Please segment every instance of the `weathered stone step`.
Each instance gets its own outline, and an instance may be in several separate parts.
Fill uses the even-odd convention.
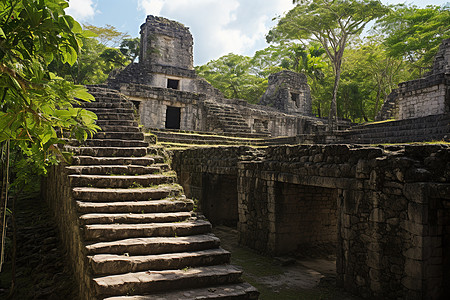
[[[170,198],[169,199],[145,201],[129,202],[89,202],[76,201],[78,211],[83,214],[88,213],[147,213],[174,212],[191,211],[194,206],[193,200]]]
[[[131,156],[138,157],[142,157],[147,155],[147,147],[80,147],[64,146],[69,151],[71,151],[77,155],[86,156],[109,157],[133,157]]]
[[[144,188],[124,189],[101,188],[87,187],[77,187],[73,188],[72,193],[74,199],[87,201],[100,202],[113,202],[136,201],[157,200],[173,196],[179,196],[182,192],[182,187],[177,184],[164,185]]]
[[[133,109],[134,105],[130,102],[124,101],[119,100],[121,99],[111,99],[107,101],[100,101],[101,97],[100,97],[93,102],[85,102],[80,106],[75,106],[74,104],[74,107],[82,107],[87,109],[90,110],[93,108],[109,108],[107,109],[116,108],[122,108]]]
[[[98,175],[102,174],[107,175],[116,175],[114,174],[121,175],[133,175],[152,174],[161,172],[161,168],[157,166],[151,166],[129,165],[91,165],[83,166],[78,165],[74,166],[70,166],[66,168],[69,174],[91,174]]]
[[[206,300],[204,299],[213,300],[217,299],[230,300],[258,300],[259,293],[256,288],[247,283],[238,283],[236,284],[225,285],[219,286],[215,286],[204,288],[186,290],[176,291],[172,291],[150,295],[136,296],[122,296],[105,298],[104,300],[164,300],[168,299],[173,300]]]
[[[87,245],[86,248],[87,253],[91,255],[100,254],[113,254],[122,255],[126,253],[129,255],[146,255],[183,252],[198,251],[220,247],[220,239],[211,234],[204,234],[202,235],[196,235],[181,237],[157,237],[137,238],[106,242],[99,242]]]
[[[164,223],[130,224],[100,224],[84,225],[84,236],[86,241],[108,241],[122,239],[144,237],[163,237],[180,236],[195,235],[209,233],[211,230],[211,226],[210,222],[202,220],[194,220],[190,221],[175,223]]]
[[[102,128],[105,126],[125,126],[134,127],[138,128],[138,124],[137,121],[129,120],[100,120],[100,119],[96,121],[96,124]]]
[[[98,115],[99,114],[112,114],[110,113],[117,114],[117,113],[124,114],[134,114],[134,110],[133,107],[124,108],[124,107],[107,108],[103,107],[86,107],[86,109],[91,111]]]
[[[226,264],[230,262],[230,252],[220,248],[189,252],[150,255],[138,256],[121,255],[105,254],[101,254],[88,257],[90,266],[92,271],[95,275],[110,275],[151,270],[153,271],[182,269],[188,267],[195,267]]]
[[[165,159],[161,156],[143,157],[104,157],[82,156],[76,156],[72,158],[72,163],[76,165],[133,165],[150,166],[156,163],[163,163]]]
[[[149,143],[142,140],[130,140],[110,139],[87,139],[86,141],[82,142],[80,142],[76,140],[70,140],[69,144],[73,146],[78,146],[82,145],[84,147],[123,147],[127,148],[134,147],[147,147]]]
[[[185,270],[177,270],[151,271],[107,276],[98,278],[94,278],[94,287],[98,296],[109,296],[133,294],[143,294],[180,289],[197,288],[225,284],[237,283],[242,273],[242,271],[231,265],[219,265],[217,266],[212,266],[193,268],[189,268]]]
[[[133,113],[97,113],[98,120],[134,120],[135,117]]]
[[[107,139],[126,140],[144,140],[144,133],[140,132],[130,132],[114,131],[110,131],[104,130],[103,132],[99,132],[94,135],[95,140],[96,139]]]
[[[174,212],[170,213],[162,213],[144,214],[140,213],[136,214],[130,213],[114,213],[110,214],[102,213],[95,213],[87,214],[80,216],[81,223],[85,225],[96,224],[118,224],[116,223],[125,224],[150,223],[156,223],[179,222],[184,221],[193,215],[189,212]]]
[[[101,127],[104,133],[105,132],[136,132],[136,133],[140,132],[140,128],[136,126],[132,126],[116,125],[102,125]],[[100,131],[99,133],[101,133]]]
[[[176,177],[169,175],[153,174],[132,176],[126,175],[110,176],[112,175],[80,175],[74,174],[68,176],[72,187],[87,187],[110,188],[137,188],[148,187],[156,185],[172,183],[176,182]]]

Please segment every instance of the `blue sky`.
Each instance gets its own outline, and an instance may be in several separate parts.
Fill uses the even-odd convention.
[[[139,36],[140,25],[145,21],[146,15],[151,14],[161,16],[178,21],[189,27],[194,38],[194,65],[200,65],[231,52],[238,54],[253,56],[254,52],[266,47],[265,35],[276,23],[273,18],[284,13],[293,7],[292,0],[69,0],[70,8],[66,11],[82,24],[88,23],[97,26],[113,25],[120,31],[125,32],[134,37]],[[401,3],[408,3],[423,7],[429,4],[440,5],[446,4],[447,0],[415,0],[411,1],[389,0],[382,0],[384,4]]]

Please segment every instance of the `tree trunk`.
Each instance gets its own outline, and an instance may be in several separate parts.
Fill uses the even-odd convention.
[[[6,226],[6,214],[8,194],[9,184],[9,170],[10,142],[8,139],[2,146],[2,152],[0,156],[2,156],[2,185],[0,199],[0,233],[0,273],[4,262],[5,250]]]
[[[333,90],[333,95],[330,107],[329,118],[328,131],[332,132],[336,129],[337,125],[337,96],[340,78],[341,72],[341,62],[340,60],[336,62],[335,71],[335,78]]]

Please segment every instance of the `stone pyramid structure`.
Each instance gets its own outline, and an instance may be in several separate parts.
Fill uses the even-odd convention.
[[[75,272],[80,284],[80,296],[84,299],[241,299],[257,299],[259,293],[250,285],[241,281],[241,270],[230,264],[230,253],[220,247],[220,240],[211,233],[211,223],[194,212],[194,201],[185,197],[174,173],[161,155],[162,148],[149,146],[134,117],[133,104],[116,91],[98,87],[90,87],[90,92],[95,96],[96,101],[85,105],[87,109],[97,113],[98,124],[103,130],[81,145],[73,142],[67,148],[75,153],[72,166],[64,166],[67,179],[75,212],[72,223],[68,225],[65,240],[70,253],[74,256]],[[49,182],[57,183],[64,179],[50,177]],[[70,208],[67,217],[67,221],[71,218]],[[70,202],[62,206],[72,206]]]

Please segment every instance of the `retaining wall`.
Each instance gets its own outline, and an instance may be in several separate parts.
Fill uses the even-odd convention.
[[[201,192],[203,182],[196,180],[203,174],[220,174],[227,170],[227,176],[236,176],[237,187],[238,227],[240,243],[260,251],[275,255],[294,253],[303,247],[331,243],[336,245],[337,282],[347,290],[358,295],[380,299],[439,299],[449,292],[450,214],[450,148],[446,145],[418,145],[371,147],[340,145],[298,145],[294,146],[277,146],[259,150],[243,147],[231,147],[208,149],[192,149],[174,154],[174,168],[185,181],[181,180],[183,185],[195,182],[195,189]],[[231,183],[227,192],[233,193]],[[237,173],[233,163],[237,162]]]

